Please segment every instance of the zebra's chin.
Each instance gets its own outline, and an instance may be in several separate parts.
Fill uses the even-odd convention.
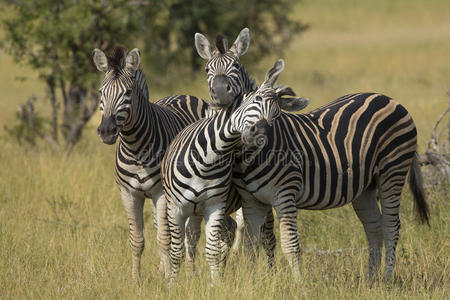
[[[109,135],[105,136],[99,135],[100,140],[104,143],[109,145],[113,145],[117,141],[118,135],[118,134],[114,135]]]

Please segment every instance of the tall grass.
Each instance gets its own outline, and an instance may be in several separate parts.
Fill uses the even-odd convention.
[[[143,257],[143,283],[138,286],[131,279],[131,252],[128,247],[128,226],[113,175],[114,148],[101,144],[95,134],[95,128],[99,121],[99,115],[95,116],[86,128],[83,140],[68,154],[43,143],[37,147],[19,146],[12,140],[4,137],[3,125],[11,121],[17,104],[22,102],[32,93],[42,97],[45,93],[43,85],[36,81],[36,74],[24,66],[19,66],[4,54],[0,52],[0,82],[2,93],[0,102],[0,299],[15,298],[170,298],[267,299],[316,298],[447,298],[449,293],[450,206],[448,185],[427,192],[431,202],[431,227],[421,226],[415,220],[411,195],[407,190],[403,196],[401,210],[402,225],[397,253],[396,279],[393,284],[376,283],[371,287],[365,278],[368,253],[363,228],[350,206],[327,211],[301,211],[299,215],[300,244],[305,251],[302,257],[302,279],[298,282],[293,281],[287,264],[278,246],[276,250],[276,270],[268,272],[263,254],[253,267],[248,266],[241,252],[230,257],[223,279],[219,285],[210,288],[208,267],[203,256],[204,237],[201,241],[195,275],[182,269],[178,284],[170,287],[157,273],[158,260],[151,211],[147,205],[145,210],[146,246]],[[285,53],[286,68],[278,82],[291,85],[296,92],[311,99],[311,109],[349,92],[374,91],[385,93],[399,101],[411,112],[418,127],[420,148],[424,150],[434,122],[446,106],[450,74],[450,3],[441,0],[361,1],[303,0],[293,13],[311,25],[311,30],[295,40]],[[156,90],[151,81],[153,74],[147,74],[150,81],[150,94],[153,99],[176,93],[189,93],[207,98],[208,92],[203,73],[193,81],[178,81],[166,90]],[[266,69],[274,62],[275,55],[253,67],[256,80],[261,81]],[[319,254],[316,249],[330,250],[345,249],[342,253]],[[24,76],[30,79],[21,83],[13,80],[17,76]],[[174,74],[160,74],[169,78]]]

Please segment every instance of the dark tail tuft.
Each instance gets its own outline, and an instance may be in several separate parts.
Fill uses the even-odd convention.
[[[428,205],[426,201],[424,192],[423,187],[421,171],[418,162],[418,155],[416,151],[411,166],[409,177],[409,183],[411,191],[413,195],[416,210],[419,215],[421,222],[424,223],[426,222],[429,226],[429,210]]]

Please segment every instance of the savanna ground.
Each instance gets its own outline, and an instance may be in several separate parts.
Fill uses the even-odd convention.
[[[303,276],[300,282],[294,282],[278,245],[276,252],[276,270],[269,274],[263,254],[254,268],[247,267],[244,256],[239,254],[232,256],[219,286],[209,287],[209,271],[203,256],[204,237],[201,242],[196,275],[182,271],[178,284],[170,288],[157,272],[158,259],[151,210],[148,204],[145,210],[146,232],[146,247],[143,257],[143,283],[138,287],[131,279],[131,253],[128,247],[128,226],[113,176],[114,147],[103,145],[94,134],[100,115],[94,117],[85,130],[84,137],[71,153],[56,150],[45,144],[36,149],[24,146],[19,147],[15,141],[5,137],[3,126],[12,120],[18,104],[24,102],[32,92],[41,98],[46,92],[32,71],[15,63],[4,53],[0,53],[0,87],[2,94],[0,101],[0,282],[0,298],[187,298],[247,299],[336,298],[448,298],[449,292],[450,188],[445,186],[427,192],[431,203],[431,227],[419,225],[414,216],[411,194],[405,188],[401,209],[402,228],[397,253],[396,281],[392,284],[375,283],[372,288],[364,278],[368,253],[362,226],[350,206],[327,211],[300,211],[299,228],[302,247],[308,249],[351,249],[340,254],[319,254],[306,251],[302,257]],[[286,69],[278,81],[292,86],[297,93],[311,99],[309,110],[347,93],[362,91],[382,92],[396,99],[410,111],[418,127],[420,151],[424,151],[434,123],[447,106],[446,93],[450,86],[450,2],[443,0],[361,1],[303,0],[292,13],[311,25],[311,29],[294,41],[285,53]],[[171,94],[184,93],[207,97],[208,93],[205,79],[201,73],[194,82],[177,80],[168,90],[157,90],[149,83],[152,100]],[[261,80],[276,57],[270,57],[260,63],[254,73],[257,80]],[[16,81],[15,77],[27,77],[26,81]],[[164,74],[170,79],[176,74]],[[155,74],[147,74],[150,81]]]

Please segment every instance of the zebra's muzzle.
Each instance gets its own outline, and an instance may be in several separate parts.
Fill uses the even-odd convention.
[[[244,145],[251,147],[255,146],[261,148],[266,145],[268,140],[267,135],[269,124],[266,119],[261,119],[253,125],[246,127],[241,134],[241,139]]]
[[[221,108],[227,107],[231,104],[235,97],[233,91],[226,75],[218,75],[214,77],[210,91],[211,97],[215,106]]]
[[[97,133],[102,142],[106,144],[111,145],[115,143],[118,137],[120,131],[118,126],[115,124],[115,120],[114,116],[111,116],[107,118],[102,118],[101,122],[97,130]]]

